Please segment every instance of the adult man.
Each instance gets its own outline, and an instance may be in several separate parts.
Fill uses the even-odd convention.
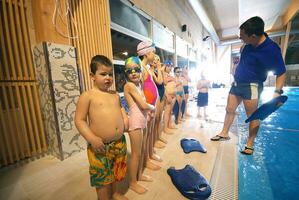
[[[286,70],[279,46],[269,39],[266,33],[264,33],[264,23],[262,19],[256,16],[249,19],[240,26],[240,37],[246,45],[244,47],[241,52],[241,58],[234,75],[235,82],[233,82],[227,101],[226,112],[224,123],[222,130],[219,134],[211,138],[212,141],[221,141],[230,139],[228,135],[230,127],[234,119],[235,111],[241,102],[243,102],[247,116],[249,116],[257,109],[259,96],[263,89],[263,83],[266,79],[269,71],[273,71],[276,76],[276,84],[273,97],[276,97],[282,94],[282,90],[285,80],[285,74]],[[259,120],[255,120],[249,123],[249,136],[245,148],[240,152],[247,155],[251,155],[253,152],[254,141],[260,125]]]

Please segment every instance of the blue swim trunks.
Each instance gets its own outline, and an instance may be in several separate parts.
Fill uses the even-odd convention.
[[[246,100],[249,100],[258,99],[263,89],[263,85],[259,83],[245,83],[233,82],[229,93],[240,97]]]

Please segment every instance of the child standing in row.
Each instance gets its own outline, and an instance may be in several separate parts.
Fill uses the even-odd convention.
[[[126,101],[129,107],[129,133],[131,148],[131,158],[129,166],[130,176],[130,189],[139,194],[143,194],[148,190],[143,186],[137,183],[138,174],[138,167],[142,156],[142,152],[143,130],[146,126],[147,120],[147,111],[156,109],[153,105],[147,103],[144,96],[142,88],[141,77],[142,70],[140,58],[136,57],[129,57],[125,62],[125,71],[126,77],[128,82],[124,85],[124,93]],[[142,177],[139,179],[142,180]]]
[[[137,46],[137,53],[141,61],[142,68],[143,70],[142,74],[143,80],[143,85],[144,95],[146,99],[146,102],[156,107],[156,103],[158,98],[158,91],[153,79],[153,74],[149,69],[149,65],[154,61],[155,57],[155,46],[152,42],[148,41],[142,41]],[[149,116],[145,135],[144,142],[145,151],[144,152],[146,160],[144,161],[146,167],[152,170],[159,170],[161,167],[152,162],[151,159],[158,160],[156,161],[161,161],[161,157],[154,153],[154,148],[153,144],[154,136],[154,132],[155,112],[151,111],[148,115]]]
[[[161,67],[160,58],[158,55],[155,55],[155,59],[154,60],[150,65],[150,70],[153,76],[153,79],[158,91],[158,95],[156,103],[156,107],[155,120],[153,132],[154,138],[153,142],[153,146],[159,148],[164,148],[166,140],[162,139],[161,135],[162,111],[163,113],[164,103],[164,92],[163,73],[162,75],[163,68]]]
[[[176,99],[176,86],[175,79],[171,73],[171,72],[173,68],[173,64],[170,60],[166,60],[164,63],[164,70],[163,77],[164,75],[165,93],[165,105],[164,112],[163,116],[164,124],[163,132],[167,134],[172,134],[174,133],[170,130],[174,128],[172,121],[171,115]]]
[[[127,154],[127,150],[125,137],[123,133],[128,128],[128,120],[124,108],[121,107],[119,95],[115,92],[109,90],[113,82],[113,70],[111,61],[106,57],[102,55],[97,55],[92,58],[90,66],[92,80],[94,83],[94,87],[80,96],[77,105],[75,117],[75,124],[78,130],[88,143],[87,153],[90,166],[89,170],[91,186],[96,188],[98,199],[105,200],[112,199],[128,199],[119,193],[116,191],[116,181],[120,181],[125,178],[127,168],[126,164]]]
[[[202,79],[198,80],[197,85],[198,92],[197,103],[198,111],[197,115],[198,117],[202,117],[202,115],[200,113],[201,108],[203,108],[203,116],[205,120],[207,117],[206,108],[208,105],[208,92],[210,85],[210,81],[206,79],[205,75],[202,72],[201,74],[201,78]]]
[[[175,67],[174,70],[175,75],[176,91],[176,104],[178,104],[174,106],[175,122],[177,124],[182,122],[182,103],[185,97],[184,94],[183,82],[182,75],[182,68],[178,67]]]

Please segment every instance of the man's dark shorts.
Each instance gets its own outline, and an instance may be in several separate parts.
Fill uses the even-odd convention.
[[[261,93],[263,89],[263,85],[260,83],[241,83],[233,82],[229,93],[240,97],[245,100],[250,100],[257,99],[259,98]]]

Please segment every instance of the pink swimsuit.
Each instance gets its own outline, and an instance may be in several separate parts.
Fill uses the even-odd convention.
[[[158,95],[158,91],[156,85],[153,80],[152,76],[148,71],[148,74],[147,79],[144,80],[143,87],[144,93],[146,100],[146,102],[150,104],[155,106],[157,99]]]
[[[128,112],[129,118],[129,131],[131,131],[137,129],[144,129],[146,127],[147,119],[147,112],[145,111],[141,111],[136,103],[133,103],[129,109],[129,114]]]

